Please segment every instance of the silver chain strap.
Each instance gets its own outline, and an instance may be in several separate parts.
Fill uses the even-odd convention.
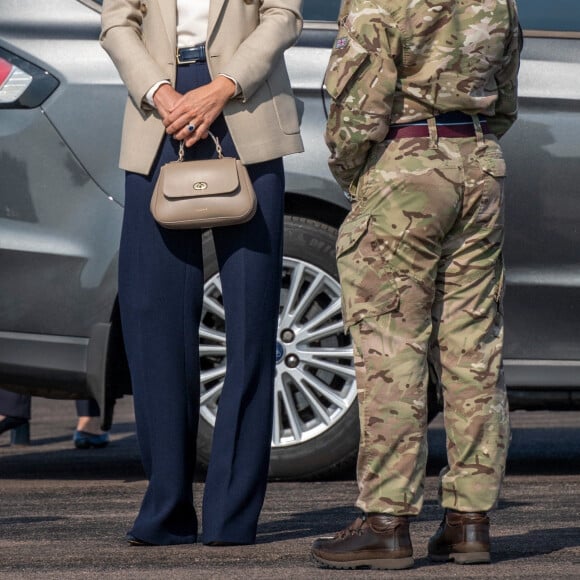
[[[214,142],[219,159],[223,159],[223,153],[222,148],[217,137],[210,131],[208,131],[209,135]],[[184,140],[180,141],[178,162],[184,162],[185,149]]]

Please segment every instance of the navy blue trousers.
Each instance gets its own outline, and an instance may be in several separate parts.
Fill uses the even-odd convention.
[[[26,394],[21,394],[2,389],[0,389],[0,415],[30,419],[31,415],[31,396]],[[93,399],[75,400],[76,406],[77,416],[85,416],[96,417],[100,416],[100,410],[97,401]]]
[[[27,419],[29,420],[31,416],[31,396],[29,395],[17,393],[11,391],[0,389],[0,415]]]
[[[204,284],[201,230],[170,230],[159,227],[149,212],[150,197],[161,165],[177,158],[178,142],[166,136],[149,176],[130,173],[126,175],[126,201],[120,251],[119,292],[123,333],[131,372],[138,439],[143,464],[149,482],[138,516],[129,534],[153,544],[194,543],[198,536],[198,524],[193,502],[192,484],[195,462],[200,390],[199,329]],[[246,544],[255,542],[257,522],[265,495],[271,439],[275,348],[281,273],[284,180],[282,159],[247,166],[259,201],[255,218],[244,224],[212,230],[220,272],[226,320],[227,370],[218,412],[203,500],[203,543],[218,541]],[[205,62],[178,67],[177,88],[181,93],[211,81]],[[212,125],[212,132],[219,137],[226,156],[237,156],[222,116]],[[215,157],[215,146],[209,137],[186,151],[186,159]]]

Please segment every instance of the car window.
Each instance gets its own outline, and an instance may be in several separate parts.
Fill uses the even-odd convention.
[[[524,29],[531,30],[580,32],[580,0],[520,0],[518,4],[519,16]],[[303,15],[305,20],[314,20],[336,22],[341,0],[304,0]]]
[[[336,22],[338,15],[340,5],[342,0],[304,0],[303,11],[303,18],[307,20]],[[92,0],[95,2],[102,5],[103,0]]]
[[[310,20],[334,22],[337,21],[341,0],[304,0],[303,7],[303,16],[304,20]]]
[[[523,28],[527,30],[557,31],[570,32],[580,32],[580,4],[579,0],[520,0],[518,4],[519,17]]]
[[[563,31],[580,32],[580,11],[579,0],[549,0],[551,9],[547,10],[547,0],[520,0],[518,7],[520,20],[524,29],[528,30]],[[305,20],[318,21],[336,22],[340,6],[342,0],[304,0],[303,9],[303,16]],[[101,5],[103,0],[92,0]]]

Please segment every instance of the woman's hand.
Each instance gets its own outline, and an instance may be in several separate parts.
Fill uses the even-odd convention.
[[[166,83],[159,86],[159,87],[155,92],[153,96],[153,100],[158,111],[164,122],[173,108],[182,96],[181,93],[177,92],[170,84]]]
[[[210,126],[223,110],[228,100],[234,96],[236,88],[235,83],[229,78],[222,76],[217,76],[212,82],[186,93],[177,100],[170,109],[169,114],[165,115],[161,112],[167,133],[179,140],[184,140],[186,146],[190,147],[199,140],[207,137]]]

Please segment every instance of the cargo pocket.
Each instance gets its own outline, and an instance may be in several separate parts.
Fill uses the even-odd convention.
[[[338,100],[355,74],[369,57],[368,52],[359,44],[352,39],[347,33],[343,31],[336,39],[329,65],[324,80],[324,85],[328,93],[333,99]]]
[[[476,220],[481,226],[493,228],[503,226],[503,193],[504,179],[506,175],[506,165],[505,160],[501,157],[485,156],[478,159],[478,163],[483,175],[483,186],[478,210]]]
[[[482,170],[486,173],[494,177],[501,178],[506,176],[507,170],[506,163],[504,159],[500,157],[483,157],[479,159],[479,164]]]
[[[342,308],[345,330],[364,319],[396,310],[399,304],[399,294],[395,278],[383,250],[384,242],[373,232],[373,217],[369,215],[360,215],[355,217],[348,217],[340,228],[336,245],[338,266],[342,291]]]

